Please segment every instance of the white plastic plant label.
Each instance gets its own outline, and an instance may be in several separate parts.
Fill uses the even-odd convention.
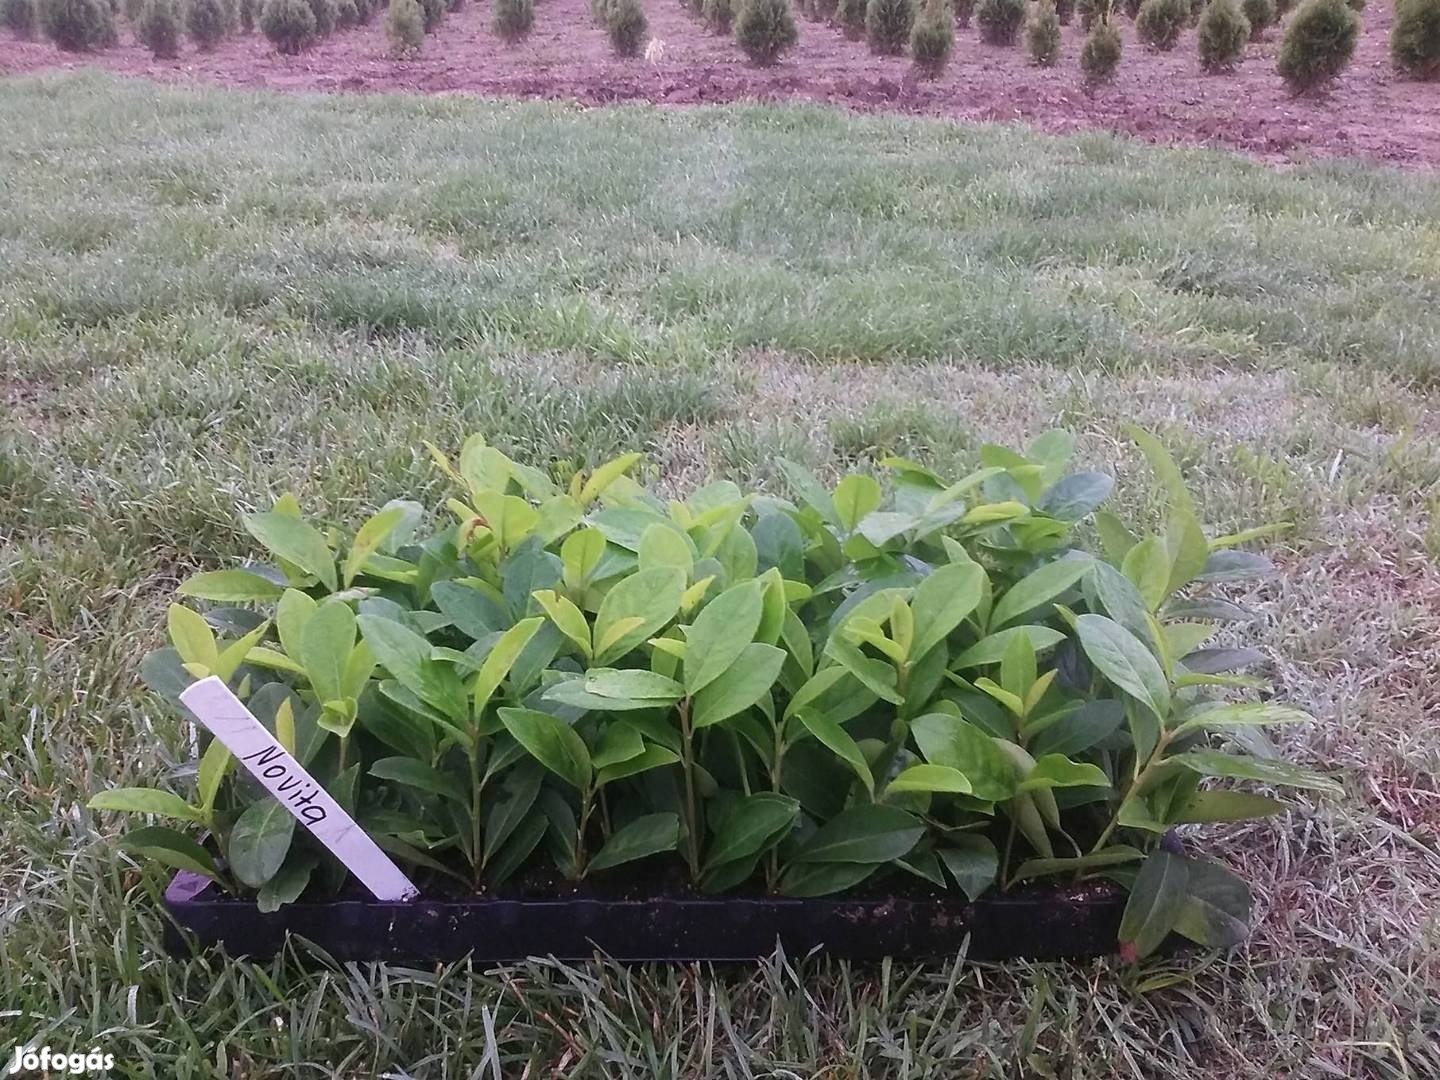
[[[279,802],[353,873],[379,901],[411,901],[419,891],[404,873],[240,701],[219,676],[210,676],[188,687],[179,695],[182,702],[234,755],[237,761],[274,795]]]

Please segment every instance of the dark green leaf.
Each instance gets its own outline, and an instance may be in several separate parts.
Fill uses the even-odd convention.
[[[587,873],[606,869],[662,852],[674,850],[679,841],[680,825],[678,815],[666,812],[647,815],[637,818],[614,832],[587,866]]]
[[[243,812],[232,829],[227,853],[232,870],[242,883],[258,888],[271,878],[282,866],[291,846],[296,820],[285,807],[272,797],[254,803]]]
[[[1149,855],[1137,876],[1121,920],[1119,935],[1122,958],[1132,964],[1155,950],[1175,927],[1187,895],[1189,872],[1185,858],[1162,849],[1157,849]]]

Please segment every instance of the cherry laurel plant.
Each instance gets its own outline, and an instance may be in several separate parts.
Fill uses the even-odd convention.
[[[1263,657],[1216,634],[1251,617],[1214,587],[1274,572],[1269,562],[1241,547],[1277,527],[1207,538],[1177,467],[1154,437],[1133,433],[1158,477],[1167,510],[1158,532],[1138,536],[1100,506],[1113,486],[1104,473],[1069,471],[1071,439],[1052,431],[1021,452],[986,446],[977,472],[950,483],[910,459],[886,458],[887,479],[849,474],[831,491],[800,466],[781,463],[794,501],[717,482],[667,504],[636,482],[637,453],[558,479],[472,437],[455,460],[429,449],[455,490],[438,531],[417,502],[392,501],[354,532],[308,523],[291,495],[243,522],[273,561],[194,575],[169,613],[170,644],[145,659],[145,681],[170,700],[195,679],[217,674],[384,847],[430,885],[504,892],[507,881],[629,873],[716,893],[746,887],[806,898],[856,888],[958,890],[969,898],[1046,878],[1108,877],[1132,890],[1119,944],[1132,959],[1153,950],[1172,930],[1208,946],[1231,944],[1245,934],[1250,893],[1227,869],[1161,842],[1179,824],[1234,821],[1283,811],[1282,801],[1233,789],[1229,780],[1325,791],[1334,781],[1278,759],[1260,728],[1309,717],[1269,697],[1262,680],[1236,672]],[[128,832],[125,847],[257,896],[262,909],[339,889],[345,873],[214,740],[201,753],[195,797],[130,787],[98,794],[91,806],[179,820],[187,830],[152,824]],[[1098,555],[1080,544],[1098,534]]]

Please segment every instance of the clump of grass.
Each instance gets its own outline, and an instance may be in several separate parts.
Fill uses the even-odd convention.
[[[421,51],[425,35],[424,14],[417,0],[390,0],[385,25],[386,36],[392,55],[399,59],[411,59]]]
[[[314,20],[314,31],[316,36],[321,38],[326,37],[334,32],[339,21],[338,0],[307,0]]]
[[[533,0],[494,0],[492,18],[492,28],[497,36],[508,42],[517,42],[530,33],[534,22],[534,11]]]
[[[648,37],[649,25],[641,0],[608,0],[604,9],[604,24],[613,49],[617,55],[628,58],[638,55]]]
[[[307,0],[263,0],[259,22],[261,31],[279,53],[286,55],[295,55],[309,47],[316,38],[316,25],[314,13]]]
[[[108,48],[116,43],[117,35],[114,24],[114,13],[107,0],[40,0],[39,17],[46,36],[64,51],[85,52]]]
[[[1391,29],[1390,46],[1392,61],[1397,70],[1410,78],[1428,80],[1440,78],[1440,0],[1396,0],[1394,18]]]
[[[1026,45],[1032,59],[1038,66],[1052,67],[1058,58],[1061,44],[1061,25],[1058,13],[1052,0],[1041,0],[1026,22]]]
[[[789,0],[742,0],[734,17],[734,33],[736,41],[752,62],[762,66],[772,65],[798,41],[798,33]]]
[[[936,78],[942,73],[950,58],[954,42],[954,24],[947,0],[925,0],[915,21],[910,36],[910,52],[917,70],[925,77]]]
[[[181,19],[175,0],[148,0],[135,25],[136,38],[150,50],[156,59],[175,59],[179,54],[181,31]]]
[[[1122,57],[1123,43],[1119,30],[1110,19],[1099,19],[1092,25],[1080,54],[1080,66],[1087,86],[1094,88],[1112,81]]]
[[[1251,33],[1250,24],[1234,0],[1210,0],[1200,20],[1197,37],[1197,46],[1202,69],[1211,73],[1229,71],[1242,58]]]
[[[1355,51],[1361,28],[1360,17],[1342,0],[1305,0],[1288,25],[1277,62],[1278,72],[1296,93],[1314,92],[1328,84],[1348,65]]]
[[[187,33],[200,51],[212,51],[229,33],[229,13],[223,0],[187,0],[185,20]]]
[[[1275,24],[1278,18],[1275,0],[1241,0],[1241,11],[1248,23],[1250,40],[1260,40],[1265,29]]]
[[[1168,51],[1174,48],[1189,20],[1190,12],[1188,0],[1144,0],[1135,22],[1137,36],[1144,44],[1161,51]]]
[[[883,55],[894,55],[902,52],[909,38],[915,16],[912,0],[868,0],[866,8],[866,38],[871,51]]]
[[[979,0],[975,17],[979,26],[981,39],[988,44],[1006,46],[1015,44],[1027,14],[1026,0]]]

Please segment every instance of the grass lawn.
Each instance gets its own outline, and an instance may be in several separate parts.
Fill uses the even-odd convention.
[[[802,108],[616,109],[415,98],[266,96],[70,75],[0,82],[0,1056],[17,1042],[114,1052],[122,1075],[167,1077],[959,1077],[1434,1078],[1440,1071],[1440,178],[1342,163],[1284,172],[1214,153]],[[166,959],[159,954],[161,874],[115,852],[120,819],[82,809],[97,789],[186,778],[185,733],[138,684],[138,658],[162,637],[164,609],[180,576],[252,552],[237,516],[293,489],[311,515],[349,522],[396,494],[439,503],[441,487],[419,441],[453,447],[472,430],[529,459],[587,462],[643,448],[660,483],[682,491],[715,474],[773,484],[780,454],[832,473],[895,450],[957,475],[989,440],[1017,442],[1057,424],[1077,433],[1080,459],[1143,491],[1141,462],[1121,433],[1131,421],[1162,434],[1220,527],[1288,519],[1296,528],[1271,550],[1287,574],[1252,591],[1278,691],[1322,719],[1276,735],[1288,757],[1339,773],[1347,793],[1260,823],[1217,830],[1213,850],[1254,884],[1257,924],[1248,947],[1143,965],[850,965],[789,956],[724,970],[529,963],[488,971]]]

